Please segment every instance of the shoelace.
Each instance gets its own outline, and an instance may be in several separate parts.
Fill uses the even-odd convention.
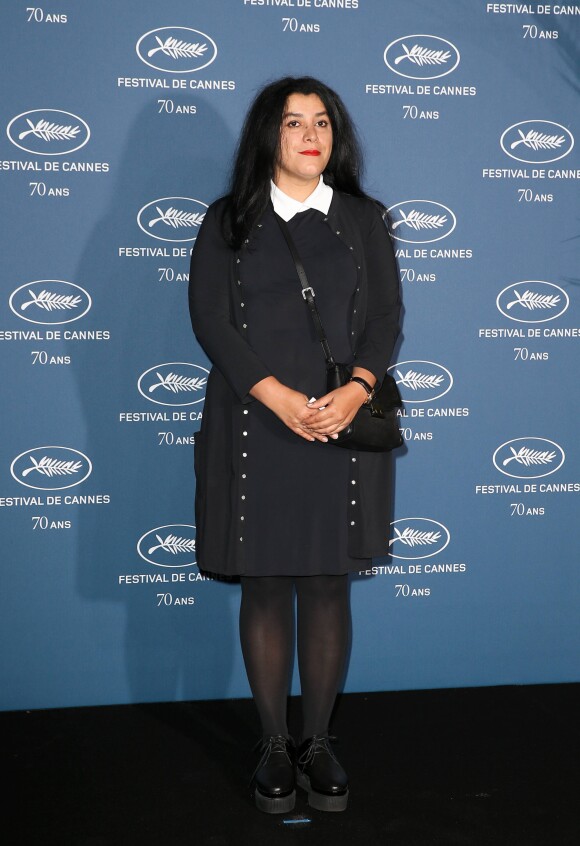
[[[268,736],[259,740],[254,748],[254,752],[257,748],[262,748],[262,755],[251,777],[249,784],[253,782],[257,773],[260,769],[268,760],[271,754],[278,752],[284,754],[291,765],[292,763],[291,759],[288,753],[288,747],[292,744],[292,740],[282,735]]]
[[[329,743],[337,740],[336,736],[324,735],[314,735],[311,740],[309,745],[298,760],[298,765],[303,768],[307,766],[314,758],[316,754],[321,753],[328,754],[334,761],[338,762]]]

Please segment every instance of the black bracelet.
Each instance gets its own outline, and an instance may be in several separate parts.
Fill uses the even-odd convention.
[[[357,376],[351,376],[350,382],[356,382],[362,386],[365,390],[367,394],[367,398],[366,402],[370,402],[374,396],[374,390],[366,380],[361,377]]]

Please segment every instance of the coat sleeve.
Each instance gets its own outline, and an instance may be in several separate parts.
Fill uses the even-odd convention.
[[[212,363],[217,367],[239,399],[245,403],[253,401],[248,391],[258,382],[271,374],[246,340],[235,327],[232,321],[230,293],[231,268],[234,255],[221,234],[219,207],[220,203],[211,205],[206,214],[192,253],[189,281],[189,307],[193,331]]]
[[[366,368],[376,376],[379,383],[383,380],[392,355],[396,339],[399,333],[399,317],[401,305],[398,270],[393,247],[389,233],[378,207],[372,202],[364,242],[368,287],[368,298],[365,324],[357,347],[356,365]]]

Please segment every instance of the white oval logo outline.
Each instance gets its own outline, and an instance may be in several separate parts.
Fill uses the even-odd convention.
[[[144,63],[153,69],[168,73],[180,74],[197,72],[209,66],[217,58],[218,52],[218,48],[216,42],[209,36],[205,33],[189,27],[177,26],[158,27],[145,33],[137,41],[135,49],[139,59]],[[172,69],[161,67],[150,62],[140,53],[140,46],[142,41],[149,36],[165,30],[182,30],[195,33],[210,42],[213,48],[213,53],[212,58],[204,64],[197,67],[183,70]],[[160,45],[156,50],[163,51]]]
[[[205,202],[190,197],[176,196],[158,198],[142,206],[137,215],[137,222],[140,229],[151,238],[171,243],[185,243],[195,241],[199,232],[199,226],[202,224],[197,225],[197,231],[193,237],[183,238],[167,238],[157,235],[150,231],[142,224],[141,217],[144,212],[151,206],[155,206],[156,204],[171,200],[185,200],[189,202],[195,203],[203,207],[207,210],[209,206]],[[164,219],[162,210],[158,209],[159,214],[161,215],[160,219]],[[148,225],[150,229],[151,221]]]
[[[92,299],[89,293],[82,286],[64,280],[56,279],[41,279],[21,285],[11,293],[9,300],[9,307],[16,316],[28,322],[39,325],[62,325],[74,322],[85,316],[90,310],[92,306]],[[35,320],[18,313],[13,304],[13,299],[17,293],[23,289],[28,289],[34,285],[49,284],[56,282],[60,284],[68,285],[79,290],[86,296],[87,302],[87,306],[83,312],[67,320],[57,321],[45,321]]]
[[[403,400],[404,404],[418,404],[432,402],[446,395],[451,389],[454,383],[453,375],[446,367],[436,362],[427,360],[407,360],[405,361],[397,362],[389,367],[387,372],[391,372],[398,367],[407,364],[429,364],[444,371],[447,375],[449,379],[449,384],[447,388],[439,394],[433,397],[426,399],[419,399],[413,400],[405,397]]]
[[[49,491],[56,490],[62,490],[74,487],[79,485],[89,477],[92,471],[93,467],[92,463],[88,457],[80,451],[73,448],[65,447],[58,445],[48,445],[27,450],[18,455],[12,462],[10,466],[10,472],[15,481],[22,485],[32,489]],[[42,487],[28,484],[17,477],[14,471],[14,467],[19,459],[33,452],[50,450],[55,449],[63,450],[74,453],[81,456],[87,463],[88,469],[86,474],[80,479],[71,484],[58,487]],[[29,470],[34,468],[25,468]]]
[[[515,438],[501,444],[494,452],[492,458],[493,463],[496,469],[503,474],[512,478],[523,479],[529,479],[542,478],[558,471],[564,465],[566,456],[563,449],[559,444],[549,439],[535,436]],[[517,475],[501,468],[496,462],[496,457],[501,449],[519,441],[529,442],[532,441],[538,441],[552,445],[560,452],[561,459],[558,465],[547,472],[534,475]],[[517,460],[514,454],[509,460]],[[525,458],[524,454],[522,457]]]
[[[512,284],[504,288],[498,295],[496,299],[496,307],[501,314],[511,320],[522,323],[532,324],[548,322],[562,316],[568,309],[570,302],[567,292],[559,286],[542,280],[524,280],[521,282]],[[524,286],[529,284],[538,285],[545,285],[554,288],[563,295],[565,303],[564,307],[558,312],[548,317],[539,320],[518,318],[506,313],[501,306],[500,301],[501,296],[511,289]],[[516,291],[517,300],[526,302],[524,299],[526,292],[520,297]],[[528,306],[524,307],[534,308],[532,299],[528,299]],[[536,307],[541,308],[547,307],[541,304],[541,297]],[[518,301],[514,301],[512,304],[517,305]],[[506,308],[510,307],[509,303]]]
[[[149,563],[155,566],[176,569],[196,565],[196,560],[182,564],[165,564],[158,562],[156,562],[146,556],[141,550],[141,542],[149,535],[165,528],[182,527],[192,528],[196,532],[196,526],[192,524],[167,524],[162,526],[156,527],[143,534],[139,539],[136,546],[139,556],[148,563]],[[151,554],[151,550],[148,550],[147,554]],[[160,543],[157,548],[163,547]],[[195,560],[196,558],[196,549],[195,551]]]
[[[410,34],[394,40],[388,44],[383,53],[383,59],[387,67],[393,72],[402,77],[415,80],[437,79],[452,73],[458,66],[460,62],[460,53],[457,47],[451,42],[446,39],[436,36],[428,34]],[[429,38],[446,44],[451,47],[455,54],[456,58],[455,64],[443,73],[424,76],[414,76],[403,73],[391,65],[388,59],[388,50],[400,42],[415,38]],[[403,60],[407,56],[402,56],[398,58]],[[413,48],[411,52],[407,51],[410,56]]]
[[[418,560],[435,556],[441,553],[449,544],[451,537],[450,532],[444,524],[430,518],[418,517],[408,517],[406,518],[400,518],[391,522],[390,526],[394,527],[396,523],[407,522],[414,520],[421,521],[434,524],[442,528],[446,536],[446,540],[442,547],[435,551],[424,555],[410,556],[395,555],[391,550],[390,545],[388,555],[399,560]],[[397,538],[392,540],[399,540]]]
[[[445,209],[451,216],[453,222],[451,228],[444,234],[429,240],[424,240],[403,238],[395,233],[394,229],[399,225],[407,222],[405,218],[393,222],[389,221],[389,231],[393,238],[404,243],[419,244],[435,243],[447,237],[455,230],[457,223],[457,218],[453,211],[448,207],[443,204],[436,201],[421,199],[413,199],[395,203],[387,209],[388,214],[393,210],[409,204],[423,203],[436,206]],[[408,224],[413,228],[412,222]],[[416,217],[413,221],[417,221]]]
[[[194,364],[190,362],[164,362],[148,369],[140,375],[137,385],[139,393],[147,400],[160,405],[173,407],[194,405],[205,401],[205,391],[207,388],[207,378],[204,386],[203,397],[194,400],[190,402],[178,403],[169,403],[154,399],[143,391],[141,383],[145,376],[153,371],[157,371],[162,368],[176,365],[190,367],[203,371],[209,378],[209,370],[200,365]],[[175,380],[171,383],[174,387],[168,390],[176,389],[186,391],[190,389],[195,390],[195,387],[187,386],[187,381],[182,383],[183,387],[180,389]],[[162,381],[155,387],[163,387],[165,383]],[[148,391],[151,392],[151,385]],[[158,375],[162,378],[162,374]]]
[[[503,152],[511,158],[524,163],[537,164],[543,164],[557,161],[565,157],[571,152],[574,147],[575,141],[574,137],[568,129],[559,123],[542,119],[528,119],[530,120],[521,121],[510,126],[503,132],[500,138],[500,146]],[[525,159],[517,156],[510,152],[504,145],[505,136],[513,129],[519,126],[532,123],[547,124],[551,126],[555,126],[562,130],[568,136],[570,143],[569,150],[554,158],[542,159]],[[519,141],[514,143],[525,143],[523,133],[519,130],[522,137]]]
[[[33,155],[50,156],[67,155],[80,149],[88,143],[91,133],[89,125],[81,118],[75,114],[64,110],[52,109],[34,109],[22,113],[14,117],[9,123],[6,130],[9,140],[18,148]],[[58,152],[45,152],[33,150],[22,145],[12,138],[10,131],[12,126],[18,119],[41,111],[42,113],[51,112],[70,116],[82,124],[86,131],[86,137],[84,141],[71,149]],[[32,129],[28,130],[33,133]]]

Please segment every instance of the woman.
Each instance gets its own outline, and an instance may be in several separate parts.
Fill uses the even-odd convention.
[[[331,748],[327,728],[345,666],[350,630],[348,572],[366,568],[372,555],[384,555],[389,522],[390,466],[388,453],[360,453],[331,445],[338,432],[348,425],[386,371],[398,331],[399,287],[392,245],[379,208],[360,188],[361,160],[354,129],[340,98],[324,84],[312,78],[283,78],[262,89],[247,114],[234,163],[230,194],[209,207],[193,251],[190,276],[190,307],[193,330],[213,364],[208,383],[203,422],[195,444],[197,553],[200,568],[206,572],[241,576],[240,638],[247,674],[262,724],[261,759],[253,778],[256,806],[267,813],[288,812],[295,804],[295,783],[307,790],[309,804],[321,810],[343,810],[347,805],[348,779]],[[326,393],[326,364],[298,278],[296,268],[275,216],[286,221],[306,271],[335,359],[352,365],[353,382]],[[297,594],[297,642],[304,724],[299,749],[288,735],[286,708],[293,653],[293,592]]]

